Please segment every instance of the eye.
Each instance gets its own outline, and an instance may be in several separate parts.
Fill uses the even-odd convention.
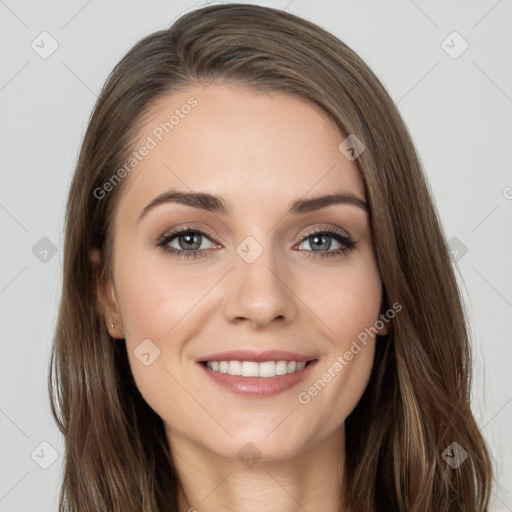
[[[304,244],[307,244],[312,248],[307,252],[311,252],[310,256],[315,257],[327,257],[338,256],[355,248],[357,243],[350,235],[341,232],[332,228],[325,228],[319,230],[313,231],[306,234],[303,238],[299,247]],[[331,242],[333,238],[336,243]],[[337,243],[338,247],[332,247],[336,246]]]
[[[203,243],[204,242],[209,239],[206,233],[198,229],[193,229],[187,225],[163,236],[159,241],[157,245],[165,252],[181,258],[201,257],[207,249],[215,245],[205,247]]]

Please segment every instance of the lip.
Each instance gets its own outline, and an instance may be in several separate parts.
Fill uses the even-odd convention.
[[[277,350],[258,352],[246,350],[238,350],[214,354],[197,360],[198,367],[218,385],[239,396],[252,397],[268,397],[277,395],[294,387],[306,379],[318,362],[318,359],[290,352]],[[273,361],[303,361],[307,362],[306,366],[301,370],[288,374],[271,377],[248,377],[236,376],[211,370],[206,365],[206,361],[224,361],[228,360],[252,361],[256,362]]]
[[[233,360],[259,362],[272,361],[291,361],[304,362],[311,361],[317,357],[313,356],[308,356],[288,351],[278,350],[256,351],[245,349],[239,349],[213,354],[199,358],[196,361],[200,363],[211,361],[229,361]]]

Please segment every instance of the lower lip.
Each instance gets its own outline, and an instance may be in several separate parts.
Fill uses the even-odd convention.
[[[213,380],[221,386],[238,395],[253,397],[268,397],[276,395],[296,386],[306,378],[318,361],[315,359],[309,363],[301,370],[288,374],[271,377],[245,377],[232,375],[211,370],[204,364],[198,363],[202,370]]]

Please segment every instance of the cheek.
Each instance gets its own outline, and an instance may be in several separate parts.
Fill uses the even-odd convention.
[[[337,352],[344,352],[359,335],[364,338],[365,330],[374,326],[379,317],[382,293],[382,283],[374,259],[370,254],[366,257],[355,261],[353,265],[331,272],[321,272],[311,279],[308,286],[303,282],[299,295],[304,302],[317,316],[325,327],[323,331]]]
[[[297,399],[304,413],[324,420],[313,425],[318,433],[327,433],[343,422],[357,404],[365,390],[372,371],[375,351],[375,323],[379,318],[382,290],[382,285],[374,259],[370,255],[351,267],[349,272],[336,272],[318,275],[314,285],[302,290],[301,298],[310,305],[320,320],[317,324],[330,342],[331,348],[318,366],[313,377],[300,388]],[[327,418],[321,411],[329,411]]]
[[[147,401],[161,416],[163,411],[173,417],[174,412],[178,415],[182,413],[184,406],[179,400],[169,400],[170,396],[181,396],[179,381],[183,383],[182,367],[187,364],[187,341],[200,336],[205,323],[201,321],[212,316],[216,312],[211,307],[205,312],[205,302],[200,301],[214,286],[219,278],[215,271],[199,272],[190,265],[171,265],[161,256],[157,258],[142,251],[134,251],[131,258],[120,258],[116,264],[116,279],[119,305],[125,334],[125,338],[131,369],[138,388]],[[142,354],[150,353],[144,359]]]
[[[190,267],[165,264],[165,260],[160,260],[142,255],[139,259],[133,259],[131,263],[127,261],[120,261],[116,278],[118,283],[119,301],[123,324],[129,338],[134,342],[139,338],[148,338],[158,340],[165,338],[176,328],[181,327],[180,324],[189,313],[193,316],[197,303],[205,293],[213,286],[217,279],[216,275],[195,272]]]
[[[120,258],[116,270],[118,297],[130,367],[138,389],[148,404],[161,417],[169,421],[183,415],[183,411],[192,406],[179,383],[184,381],[180,369],[183,361],[182,357],[184,344],[179,340],[186,340],[197,333],[191,325],[190,317],[195,310],[194,306],[204,291],[200,292],[206,285],[201,283],[199,279],[178,270],[155,263],[151,258],[142,254],[129,260]]]

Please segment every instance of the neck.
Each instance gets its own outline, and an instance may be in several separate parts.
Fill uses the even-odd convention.
[[[287,460],[273,460],[264,456],[250,468],[236,458],[227,458],[214,453],[194,443],[175,432],[167,432],[171,444],[174,463],[180,484],[178,490],[179,512],[215,512],[219,510],[234,511],[296,512],[306,510],[321,510],[325,512],[351,512],[344,505],[343,490],[342,486],[345,458],[345,432],[343,424],[341,429],[336,431],[316,445]]]

